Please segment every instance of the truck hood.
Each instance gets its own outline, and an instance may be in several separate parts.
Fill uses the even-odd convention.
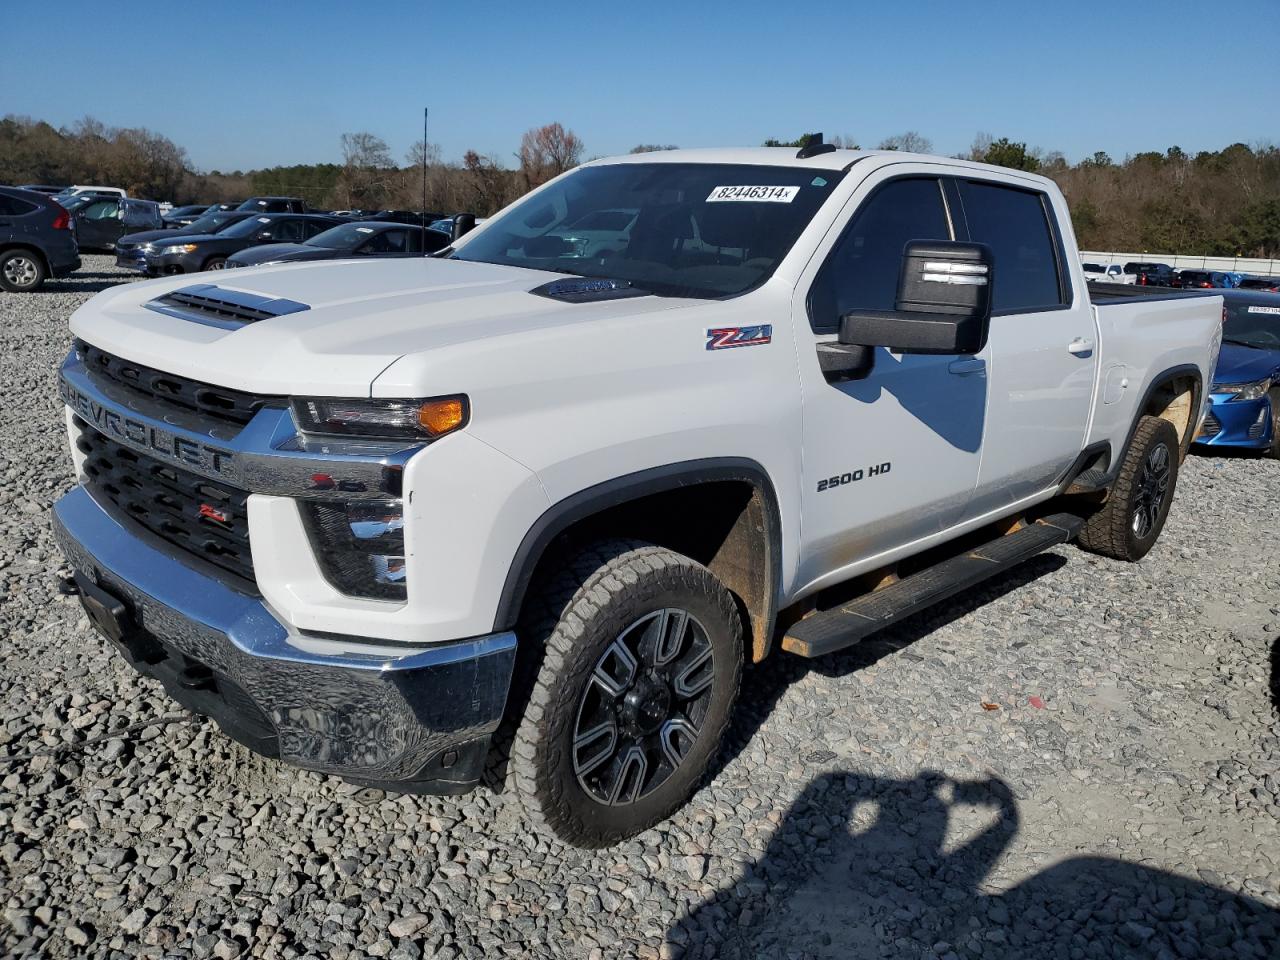
[[[1280,367],[1280,350],[1272,350],[1258,349],[1230,343],[1223,343],[1213,379],[1215,383],[1243,383],[1256,381],[1273,375]]]
[[[97,295],[74,313],[69,324],[74,335],[108,352],[163,371],[230,388],[260,393],[367,396],[380,373],[402,356],[447,348],[456,344],[511,336],[514,341],[537,330],[671,309],[701,301],[651,296],[571,304],[529,292],[564,275],[499,265],[427,258],[298,263],[173,277],[119,286]],[[304,309],[230,329],[157,311],[146,305],[167,293],[204,283],[223,289],[302,304]]]

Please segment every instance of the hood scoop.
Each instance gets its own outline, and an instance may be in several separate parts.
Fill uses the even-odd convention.
[[[613,279],[589,277],[576,277],[553,280],[531,290],[533,294],[568,303],[589,303],[648,295],[648,291],[633,287],[629,281]]]
[[[184,320],[225,329],[235,329],[270,318],[310,310],[310,305],[291,300],[221,288],[214,284],[199,284],[171,291],[145,304],[148,309]]]

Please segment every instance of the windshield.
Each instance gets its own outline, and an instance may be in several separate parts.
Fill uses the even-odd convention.
[[[844,172],[742,164],[628,163],[581,168],[553,186],[512,206],[451,256],[458,259],[628,281],[639,288],[661,295],[719,297],[741,294],[765,282],[843,176]]]
[[[88,195],[64,196],[61,195],[54,198],[62,207],[70,212],[73,212],[96,198]]]
[[[1249,302],[1236,301],[1227,305],[1223,331],[1224,341],[1273,350],[1280,350],[1280,296]]]
[[[374,234],[376,230],[371,227],[348,223],[331,228],[320,233],[304,242],[308,245],[338,250],[351,250]]]
[[[1104,272],[1103,266],[1099,264],[1089,263],[1083,263],[1083,270],[1087,272],[1095,272],[1099,273]]]
[[[203,215],[192,222],[187,229],[191,234],[209,234],[216,233],[243,219],[245,215],[232,211],[219,211],[219,212]]]

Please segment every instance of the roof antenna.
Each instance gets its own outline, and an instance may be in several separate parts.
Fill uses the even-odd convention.
[[[808,134],[803,138],[806,142],[796,153],[796,159],[804,159],[823,154],[836,151],[837,147],[832,144],[825,143],[823,133]]]

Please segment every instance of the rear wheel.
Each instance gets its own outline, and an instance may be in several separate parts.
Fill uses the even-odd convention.
[[[1180,445],[1177,432],[1169,422],[1152,416],[1144,416],[1139,420],[1106,503],[1084,525],[1078,539],[1079,545],[1090,551],[1121,560],[1136,561],[1145,556],[1156,542],[1165,523],[1175,490],[1180,454]]]
[[[39,256],[27,250],[13,250],[0,254],[0,288],[10,292],[33,292],[42,285],[46,277],[46,270],[43,262]]]
[[[532,820],[570,844],[587,847],[603,847],[643,831],[681,806],[698,786],[719,747],[739,687],[743,655],[743,631],[735,601],[718,579],[702,565],[670,550],[633,541],[605,541],[582,552],[532,601],[542,608],[542,618],[523,632],[521,641],[541,646],[543,656],[512,746],[509,771]]]

